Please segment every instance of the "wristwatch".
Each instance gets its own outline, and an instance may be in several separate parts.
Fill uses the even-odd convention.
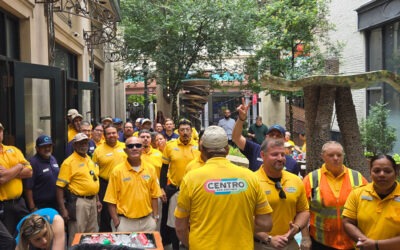
[[[268,235],[269,236],[265,239],[265,243],[268,247],[270,245],[272,240],[272,236]]]
[[[155,215],[154,217],[153,215],[153,218],[158,220],[159,218],[160,220],[160,216],[159,215]]]

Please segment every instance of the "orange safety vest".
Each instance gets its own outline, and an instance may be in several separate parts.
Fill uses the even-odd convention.
[[[342,212],[348,196],[352,189],[363,184],[363,178],[360,172],[351,169],[345,174],[340,193],[338,198],[336,198],[328,183],[326,176],[321,174],[321,170],[319,169],[313,171],[309,177],[310,179],[311,191],[310,214],[310,234],[317,242],[330,247],[338,249],[354,249],[354,241],[346,234],[342,225]]]

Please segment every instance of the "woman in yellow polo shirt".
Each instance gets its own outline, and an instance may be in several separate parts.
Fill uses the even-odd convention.
[[[400,242],[400,186],[396,179],[399,172],[399,168],[392,157],[388,155],[377,155],[370,161],[370,171],[372,182],[359,188],[353,190],[350,194],[345,204],[343,214],[343,222],[344,228],[348,235],[355,241],[358,248],[365,250],[375,250],[398,249]]]

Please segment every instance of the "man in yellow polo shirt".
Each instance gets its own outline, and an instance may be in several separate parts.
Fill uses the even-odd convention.
[[[152,143],[150,131],[145,129],[143,129],[139,131],[139,137],[142,141],[143,147],[141,158],[142,161],[147,163],[154,167],[154,169],[157,175],[157,180],[158,178],[159,180],[162,163],[162,154],[159,150],[155,149],[151,146],[151,141]]]
[[[274,211],[272,214],[273,225],[272,230],[256,233],[254,250],[268,249],[293,250],[300,249],[294,237],[299,232],[308,225],[309,215],[309,207],[304,187],[301,179],[296,175],[284,170],[286,160],[285,156],[284,141],[283,139],[266,138],[262,144],[260,153],[263,163],[259,169],[255,172],[259,179],[262,188],[267,196],[269,202]]]
[[[97,231],[97,214],[101,209],[101,204],[98,200],[99,184],[99,170],[97,166],[86,153],[89,146],[88,137],[82,133],[78,133],[73,140],[74,153],[72,154],[62,163],[56,184],[57,186],[57,192],[56,194],[60,212],[65,221],[68,222],[69,244],[70,246],[76,233],[95,232]],[[67,210],[66,205],[64,202],[64,189],[68,190],[71,195],[69,204],[72,209]]]
[[[71,126],[68,127],[68,142],[72,141],[72,140],[76,134],[80,132],[81,128],[80,129],[80,124],[83,118],[83,116],[82,115],[78,113],[73,113],[71,117]]]
[[[163,152],[163,164],[160,176],[160,185],[166,194],[167,202],[163,204],[161,226],[160,230],[164,246],[172,243],[173,250],[179,249],[179,241],[176,235],[175,229],[167,226],[168,214],[168,209],[174,210],[177,204],[171,204],[171,209],[169,200],[178,190],[186,169],[186,165],[200,153],[198,149],[198,144],[192,137],[192,125],[190,121],[186,119],[181,119],[178,124],[178,128],[179,138],[168,142]]]
[[[108,207],[113,223],[113,231],[122,232],[130,232],[155,231],[158,218],[158,199],[161,195],[161,191],[159,186],[157,177],[152,166],[147,164],[141,160],[142,146],[142,139],[135,137],[131,137],[126,140],[124,150],[128,158],[116,167],[111,174],[109,179],[109,183],[104,200],[108,203]]]
[[[234,165],[225,157],[229,152],[228,138],[224,129],[217,126],[211,126],[206,129],[202,138],[202,151],[207,159],[206,164],[200,168],[190,171],[184,178],[181,184],[177,207],[175,211],[177,233],[183,244],[193,250],[208,249],[206,250],[229,249],[253,250],[253,235],[255,231],[269,231],[272,227],[271,214],[272,210],[256,176],[251,170]]]
[[[29,213],[26,207],[24,199],[21,197],[23,189],[22,179],[30,178],[32,175],[32,169],[29,162],[25,158],[20,150],[13,146],[8,146],[3,144],[4,134],[4,127],[0,122],[0,249],[15,249],[15,244],[12,236],[14,233],[19,220]]]
[[[115,167],[126,160],[126,155],[124,151],[125,144],[119,141],[118,140],[118,135],[117,128],[112,125],[104,129],[105,143],[96,148],[93,154],[93,161],[98,165],[99,169],[100,185],[99,198],[104,208],[106,208],[101,211],[100,218],[99,232],[109,232],[112,230],[111,225],[111,218],[108,210],[107,205],[104,200],[105,193],[108,185],[108,181],[111,173]]]

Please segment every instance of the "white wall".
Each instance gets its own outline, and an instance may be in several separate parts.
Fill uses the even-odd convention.
[[[341,74],[352,74],[365,72],[366,65],[365,48],[365,42],[364,35],[358,31],[357,22],[357,13],[355,9],[368,2],[368,0],[332,0],[330,7],[330,14],[329,18],[330,22],[335,24],[337,30],[330,32],[330,37],[332,41],[339,41],[345,44],[342,52],[342,56],[340,59],[340,66],[339,70]],[[366,117],[366,92],[364,88],[360,90],[353,90],[353,100],[356,110],[358,120]],[[339,131],[336,119],[331,130]]]

